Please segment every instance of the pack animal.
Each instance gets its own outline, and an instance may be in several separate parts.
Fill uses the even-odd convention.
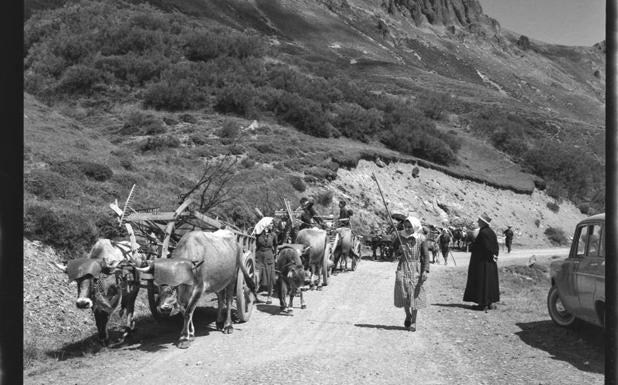
[[[303,245],[293,244],[285,244],[280,248],[276,258],[275,268],[276,274],[276,288],[279,298],[281,312],[290,314],[293,310],[293,300],[297,292],[300,296],[301,308],[305,310],[306,306],[301,288],[304,284],[305,280],[304,267],[300,256],[309,254],[309,247]],[[286,297],[289,296],[289,302],[286,306]]]
[[[139,273],[132,265],[140,262],[139,255],[133,256],[130,241],[116,242],[107,239],[99,239],[92,248],[88,256],[70,261],[66,264],[54,264],[57,268],[66,273],[70,281],[77,281],[77,292],[76,307],[80,309],[92,309],[98,332],[98,339],[103,346],[110,346],[110,340],[108,328],[108,322],[112,314],[119,310],[120,317],[124,320],[124,332],[119,341],[114,342],[114,346],[121,343],[135,330],[134,313],[135,303],[140,287]]]
[[[327,245],[327,232],[324,230],[316,228],[306,228],[299,231],[297,235],[294,243],[301,244],[310,248],[307,260],[307,264],[306,268],[310,269],[311,273],[311,281],[310,285],[313,290],[317,285],[318,289],[322,278],[322,286],[326,286],[328,283],[328,271],[332,245]],[[317,283],[314,283],[313,279],[313,275],[317,275]]]
[[[231,311],[233,296],[238,274],[242,273],[247,284],[256,299],[255,285],[244,264],[244,256],[234,234],[228,230],[219,230],[215,232],[192,231],[187,233],[181,238],[169,259],[157,259],[140,271],[153,272],[155,283],[160,287],[160,294],[157,302],[157,310],[162,313],[172,315],[179,313],[183,314],[183,326],[178,342],[178,348],[188,348],[195,335],[195,331],[192,317],[199,300],[204,293],[213,292],[217,294],[218,302],[218,312],[216,322],[217,329],[229,334],[233,332]],[[226,317],[222,316],[225,309]]]
[[[334,265],[335,269],[339,267],[338,264],[341,263],[340,270],[344,271],[348,270],[347,264],[348,258],[352,258],[352,270],[355,270],[360,258],[360,242],[357,241],[349,227],[341,227],[336,230],[337,235],[334,247],[333,255]]]

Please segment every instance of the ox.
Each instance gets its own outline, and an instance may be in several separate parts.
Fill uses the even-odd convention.
[[[304,285],[305,277],[301,255],[305,255],[309,253],[310,248],[303,245],[295,244],[286,244],[281,246],[277,255],[275,267],[276,275],[276,287],[279,297],[281,311],[287,313],[291,313],[293,308],[293,298],[298,293],[300,294],[301,310],[306,308],[301,287]],[[289,293],[289,303],[286,307],[286,297]]]
[[[326,286],[328,283],[328,269],[330,266],[330,257],[332,245],[328,245],[327,238],[327,232],[324,230],[316,228],[307,228],[299,231],[294,242],[297,244],[301,244],[310,248],[305,268],[310,268],[311,274],[310,286],[313,290],[317,285],[319,289],[320,278],[324,279],[321,285]],[[312,277],[317,274],[317,284],[314,284]]]
[[[340,268],[343,272],[348,270],[347,265],[348,257],[352,258],[352,270],[355,270],[360,258],[360,242],[353,234],[349,227],[341,227],[336,230],[337,237],[336,235],[333,253],[334,269]],[[340,261],[343,266],[338,266]]]
[[[76,302],[77,309],[92,309],[97,327],[99,341],[105,346],[110,346],[110,341],[107,325],[112,314],[118,310],[125,323],[124,332],[121,339],[114,344],[122,343],[135,328],[135,323],[133,318],[136,299],[140,288],[139,272],[131,265],[142,262],[139,255],[133,256],[130,241],[116,242],[107,239],[99,239],[92,248],[88,256],[70,261],[67,265],[55,264],[61,271],[66,273],[70,281],[76,281],[78,290]]]
[[[241,271],[256,300],[255,284],[251,278],[243,262],[243,254],[234,234],[228,230],[219,230],[215,232],[192,231],[187,233],[181,238],[169,259],[157,259],[144,268],[139,268],[140,271],[153,273],[155,282],[160,288],[160,294],[157,303],[157,311],[172,316],[179,313],[183,313],[183,326],[178,343],[178,348],[188,348],[195,335],[192,317],[198,302],[203,294],[213,292],[217,294],[218,302],[218,312],[216,322],[217,329],[229,334],[233,332],[231,313],[231,308],[237,275]],[[226,312],[225,322],[223,317],[224,301]]]

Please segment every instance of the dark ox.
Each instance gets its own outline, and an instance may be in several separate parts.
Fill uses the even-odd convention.
[[[281,312],[291,313],[293,310],[293,298],[298,293],[300,294],[301,310],[306,308],[301,287],[304,285],[305,279],[304,267],[301,259],[301,255],[307,255],[310,248],[299,244],[285,244],[280,247],[276,260],[275,269],[277,278],[276,283],[276,289],[279,296],[280,306]],[[286,307],[286,298],[289,294],[289,303]]]
[[[311,272],[310,285],[312,289],[317,286],[319,289],[321,280],[324,287],[328,284],[328,269],[330,265],[330,258],[332,245],[328,245],[327,238],[327,233],[325,230],[314,228],[306,228],[299,231],[294,242],[297,244],[301,244],[310,248],[309,251],[307,261],[305,267],[310,269]],[[313,279],[313,275],[317,275],[317,283],[314,283]]]
[[[192,317],[198,302],[203,294],[213,292],[217,294],[218,300],[218,311],[216,323],[217,330],[222,330],[226,335],[233,332],[231,308],[237,276],[240,270],[256,299],[255,286],[243,262],[244,257],[234,234],[227,230],[219,230],[213,233],[200,231],[188,232],[181,238],[169,259],[156,259],[148,267],[137,270],[154,273],[154,282],[161,288],[157,308],[161,313],[172,315],[179,313],[183,313],[183,326],[178,343],[178,348],[188,348],[195,335]],[[226,311],[226,319],[222,318],[224,307]]]
[[[54,264],[61,270],[66,273],[70,281],[77,281],[77,292],[76,306],[81,309],[92,309],[97,327],[99,341],[106,346],[111,345],[107,326],[110,316],[119,309],[120,315],[124,320],[124,332],[121,338],[117,343],[122,343],[135,328],[135,323],[133,319],[135,303],[140,287],[139,274],[131,264],[136,263],[131,254],[131,246],[129,242],[114,242],[107,239],[99,239],[90,251],[89,256],[69,261],[68,265]]]

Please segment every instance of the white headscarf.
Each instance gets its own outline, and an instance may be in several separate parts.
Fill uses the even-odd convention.
[[[417,218],[413,216],[408,216],[404,221],[404,225],[405,227],[405,222],[409,222],[412,226],[413,233],[409,234],[407,235],[409,236],[413,236],[418,239],[420,235],[422,235],[423,230],[422,227],[421,221]]]
[[[255,226],[254,230],[254,234],[256,235],[260,235],[268,226],[272,225],[273,221],[273,217],[262,217]]]

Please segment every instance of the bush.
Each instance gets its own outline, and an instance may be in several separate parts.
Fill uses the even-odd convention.
[[[143,142],[139,148],[141,152],[154,151],[158,151],[167,148],[176,148],[180,146],[180,140],[174,136],[168,135],[166,136],[148,137],[147,141]]]
[[[97,70],[84,65],[74,65],[76,66],[69,67],[63,74],[58,83],[57,89],[68,94],[91,94],[93,85],[97,83],[101,80],[101,73]]]
[[[145,107],[151,107],[160,110],[167,110],[172,111],[190,109],[196,104],[199,96],[193,85],[187,80],[181,79],[176,81],[163,80],[153,84],[144,92],[143,101]]]
[[[319,180],[332,180],[336,179],[337,174],[334,172],[328,169],[321,167],[310,167],[306,172],[307,174],[315,177]]]
[[[449,95],[445,94],[432,94],[430,95],[420,95],[418,98],[417,106],[422,113],[428,118],[438,121],[446,119],[446,114],[452,109],[451,104],[451,99]]]
[[[24,210],[24,236],[32,240],[39,240],[47,244],[73,254],[86,253],[96,240],[98,236],[98,230],[92,219],[92,213],[85,213],[77,210],[67,209],[54,209],[38,204],[27,204]]]
[[[557,203],[553,202],[549,202],[548,201],[547,206],[552,212],[557,213],[559,212],[560,207]]]
[[[315,197],[315,202],[325,207],[329,206],[332,202],[334,194],[331,190],[326,190],[319,192]]]
[[[341,167],[349,169],[354,168],[357,166],[361,156],[359,153],[352,153],[354,154],[339,152],[331,155],[332,161],[337,163]]]
[[[265,142],[267,143],[258,143],[254,144],[254,148],[263,154],[276,153],[278,153],[278,151],[273,143]]]
[[[240,133],[240,128],[239,124],[230,119],[226,119],[223,123],[222,127],[218,130],[217,135],[222,138],[226,138],[233,139],[237,137]]]
[[[139,111],[135,111],[130,113],[119,133],[126,135],[156,135],[166,132],[162,122],[153,115]]]
[[[290,183],[295,190],[301,192],[307,191],[306,190],[306,186],[302,179],[298,176],[291,176],[290,179]]]
[[[535,219],[535,223],[534,221],[536,227],[538,228],[540,227],[540,223],[541,223],[540,219]]]
[[[48,200],[55,199],[67,199],[73,197],[79,196],[81,192],[81,188],[76,183],[54,171],[46,170],[34,170],[24,178],[24,190],[40,198]]]
[[[248,157],[244,157],[241,161],[240,164],[242,167],[247,168],[251,168],[255,166],[256,162],[252,159]]]
[[[227,114],[228,113],[235,114],[249,118],[253,118],[257,117],[257,108],[256,106],[257,94],[255,90],[252,86],[243,86],[237,84],[223,88],[217,93],[214,105],[215,110],[221,113]]]
[[[566,245],[568,244],[568,240],[563,230],[559,228],[549,227],[544,231],[544,233],[552,244],[557,246]]]
[[[302,98],[295,94],[284,93],[278,98],[275,108],[275,113],[279,119],[294,126],[301,131],[312,136],[323,137],[329,137],[331,133],[331,125],[327,122],[324,112],[319,104],[311,100]]]
[[[197,123],[198,122],[197,118],[194,115],[186,113],[184,113],[179,115],[179,119],[183,122],[193,124]]]
[[[51,165],[50,169],[69,178],[74,178],[83,175],[93,180],[101,182],[109,180],[113,176],[113,172],[110,167],[95,162],[76,160],[71,160],[54,163]]]

